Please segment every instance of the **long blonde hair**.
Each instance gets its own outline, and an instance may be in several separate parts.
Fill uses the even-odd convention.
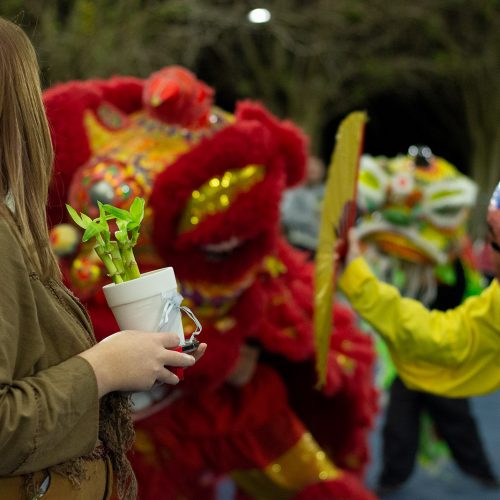
[[[59,273],[57,263],[49,242],[46,214],[46,204],[54,157],[49,128],[42,99],[39,68],[35,51],[29,39],[22,29],[13,23],[0,17],[0,199],[1,211],[4,216],[14,222],[24,251],[30,262],[43,278],[59,278]],[[12,212],[6,208],[6,202],[9,197],[15,203]]]

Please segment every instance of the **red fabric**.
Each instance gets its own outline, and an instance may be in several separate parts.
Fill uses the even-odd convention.
[[[153,210],[144,227],[152,227],[150,253],[138,259],[143,273],[154,263],[173,266],[182,287],[210,284],[235,292],[219,299],[229,304],[225,315],[203,316],[195,301],[193,309],[204,325],[201,339],[210,345],[203,359],[185,373],[185,380],[178,386],[180,397],[156,414],[137,423],[138,430],[147,436],[150,447],[130,455],[140,481],[142,498],[179,498],[210,498],[221,476],[241,468],[264,467],[296,441],[304,430],[309,430],[337,464],[361,475],[368,458],[367,437],[376,409],[372,377],[373,352],[371,341],[357,330],[353,314],[343,306],[334,306],[335,333],[332,337],[326,388],[321,392],[314,389],[313,300],[312,267],[301,253],[290,248],[279,236],[279,205],[283,189],[303,178],[306,156],[306,138],[293,124],[277,120],[261,104],[246,102],[238,104],[235,121],[192,146],[156,176],[148,206]],[[152,111],[145,85],[161,93],[162,75],[153,75],[148,82],[128,77],[63,84],[46,92],[45,101],[56,152],[56,172],[50,193],[49,216],[52,224],[67,220],[64,207],[72,180],[77,181],[76,170],[89,159],[90,151],[82,119],[87,112],[94,113],[103,102],[119,118],[117,127],[127,127],[128,114],[147,109],[162,120],[183,123],[201,120],[210,91],[201,90],[195,80],[179,93],[171,85],[160,98],[173,106]],[[189,231],[179,232],[178,223],[192,192],[212,177],[252,164],[264,166],[264,178],[236,197],[227,210],[207,216],[202,223]],[[224,383],[238,361],[241,345],[251,342],[261,346],[261,360],[256,374],[246,386],[237,389]],[[91,314],[96,334],[101,339],[119,329],[106,304],[98,282],[83,298]],[[241,245],[215,262],[203,249],[204,245],[226,241],[236,237]],[[335,487],[350,491],[363,490],[361,483],[345,473]],[[266,265],[267,256],[282,264],[273,270]],[[328,483],[310,487],[311,494],[326,488]]]
[[[138,110],[142,107],[141,100],[143,84],[140,79],[129,77],[116,77],[106,81],[100,80],[92,80],[85,82],[70,82],[54,86],[44,92],[44,102],[50,126],[55,153],[55,170],[49,194],[48,216],[51,226],[67,220],[67,215],[65,207],[68,197],[69,186],[78,167],[82,165],[89,159],[90,153],[89,145],[86,135],[83,120],[84,113],[88,110],[95,110],[103,101],[117,107],[117,112],[128,114]]]
[[[276,237],[276,224],[279,214],[279,206],[277,201],[284,186],[283,158],[277,154],[278,146],[268,129],[255,121],[244,121],[227,127],[214,136],[204,140],[157,176],[149,203],[154,212],[153,241],[161,256],[171,264],[182,279],[193,281],[206,281],[224,284],[233,282],[261,261],[264,255],[271,251]],[[266,178],[247,191],[240,194],[228,210],[209,216],[195,229],[178,234],[178,220],[192,192],[213,177],[222,174],[228,170],[240,168],[250,164],[265,165]],[[208,259],[201,246],[211,243],[225,241],[235,237],[246,243],[232,256],[228,256],[214,265]],[[267,217],[260,217],[259,213],[265,213]]]
[[[207,391],[201,385],[196,395],[178,400],[175,404],[137,424],[138,431],[146,433],[155,445],[155,462],[153,466],[144,455],[132,453],[130,457],[140,485],[140,498],[153,500],[157,484],[173,482],[175,491],[194,499],[193,492],[202,487],[203,480],[208,477],[217,478],[236,469],[250,469],[266,466],[283,453],[298,440],[304,431],[303,426],[288,408],[285,389],[278,375],[269,368],[260,367],[250,384],[238,389],[225,384],[216,391]],[[154,470],[160,477],[149,481]]]
[[[171,66],[154,73],[148,78],[144,87],[143,96],[144,105],[151,115],[160,120],[172,124],[177,124],[195,129],[207,125],[208,117],[213,101],[214,89],[196,79],[195,75],[186,69],[178,66]]]
[[[214,486],[220,477],[234,470],[265,468],[294,445],[307,429],[289,409],[286,390],[278,374],[269,368],[261,366],[249,384],[239,389],[226,385],[214,392],[200,390],[196,397],[182,399],[165,410],[137,424],[138,432],[145,432],[155,444],[155,464],[150,463],[144,455],[132,453],[130,457],[140,485],[140,499],[153,500],[160,489],[174,490],[190,499],[199,498],[200,491],[210,496],[208,485]],[[339,480],[323,482],[309,486],[296,498],[348,498],[366,500],[374,498],[353,475],[343,472]],[[328,493],[334,496],[317,496]],[[349,498],[343,494],[353,494]],[[305,494],[317,495],[309,497]]]
[[[280,122],[264,108],[262,104],[247,100],[237,103],[236,110],[236,117],[240,120],[244,121],[249,120],[255,120],[260,122],[272,131],[273,135],[278,139],[280,152],[284,157],[286,168],[286,174],[287,186],[292,186],[298,183],[304,178],[306,165],[306,155],[308,139],[292,122],[286,120]]]

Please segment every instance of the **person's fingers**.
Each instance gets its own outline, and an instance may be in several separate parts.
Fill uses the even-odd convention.
[[[180,342],[180,340],[177,334],[168,332],[161,332],[157,334],[161,336],[160,338],[162,345],[167,349],[172,349],[179,346]]]
[[[179,379],[176,375],[166,368],[158,375],[157,380],[159,382],[169,384],[171,385],[175,385],[179,383]]]
[[[358,242],[356,234],[355,228],[350,228],[348,233],[348,237],[349,245],[356,246],[357,246]]]
[[[347,262],[350,262],[361,255],[361,251],[357,234],[355,228],[351,228],[348,235],[349,244],[347,258]]]
[[[196,361],[197,361],[204,355],[207,348],[207,344],[205,343],[201,343],[196,350],[192,354]]]
[[[189,354],[172,351],[166,349],[164,355],[162,359],[164,365],[168,366],[177,367],[187,367],[192,366],[195,362],[195,358]]]

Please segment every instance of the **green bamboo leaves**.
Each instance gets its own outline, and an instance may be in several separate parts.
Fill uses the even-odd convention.
[[[115,283],[121,283],[141,276],[133,252],[133,248],[137,242],[142,221],[144,217],[145,202],[143,198],[135,198],[128,211],[98,201],[99,217],[92,219],[84,213],[79,214],[70,205],[66,205],[69,214],[75,223],[84,230],[82,241],[86,242],[95,237],[96,242],[95,251],[106,267],[108,274]],[[118,230],[114,232],[114,239],[112,239],[108,221],[114,221]]]

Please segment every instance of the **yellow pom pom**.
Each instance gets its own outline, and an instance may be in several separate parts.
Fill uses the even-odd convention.
[[[53,249],[57,256],[62,257],[73,254],[77,250],[81,236],[78,230],[73,225],[67,224],[60,224],[53,227],[50,232],[50,241]]]
[[[84,287],[94,285],[101,277],[101,271],[100,267],[91,256],[82,256],[75,259],[72,264],[71,273],[72,282],[80,287]]]

